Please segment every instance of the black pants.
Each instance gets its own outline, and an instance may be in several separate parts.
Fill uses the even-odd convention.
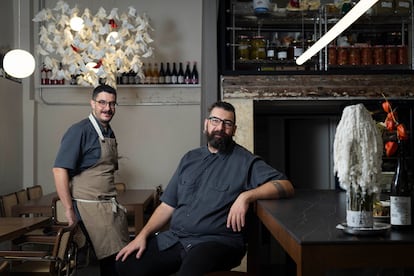
[[[115,264],[119,275],[126,276],[142,276],[146,275],[151,276],[158,275],[156,276],[169,275],[175,272],[179,276],[201,276],[208,272],[223,270],[228,270],[240,264],[241,261],[246,251],[215,242],[205,242],[193,247],[189,251],[185,251],[180,242],[165,251],[159,251],[158,248],[156,238],[150,238],[147,242],[147,247],[140,259],[136,259],[135,253],[131,254],[124,262],[119,261]]]
[[[118,274],[116,273],[115,264],[115,260],[116,254],[107,257],[100,260],[99,261],[100,272],[100,276],[117,276]]]

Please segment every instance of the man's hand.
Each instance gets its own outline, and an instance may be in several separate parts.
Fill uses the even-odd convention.
[[[66,210],[65,211],[65,215],[67,219],[69,226],[73,224],[77,219],[77,218],[73,209],[68,209]]]
[[[118,252],[116,259],[117,261],[121,259],[121,261],[125,261],[126,259],[132,252],[137,251],[136,256],[137,259],[139,259],[145,250],[146,248],[146,238],[139,235],[136,238]]]
[[[227,228],[231,227],[234,232],[240,232],[245,225],[245,218],[249,207],[249,203],[246,196],[245,197],[245,193],[241,193],[237,198],[231,207],[227,218]]]

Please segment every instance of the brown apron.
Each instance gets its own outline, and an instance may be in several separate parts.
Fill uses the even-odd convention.
[[[116,253],[126,245],[129,241],[128,227],[125,208],[117,203],[115,198],[116,194],[116,190],[114,184],[114,172],[117,168],[117,157],[118,159],[116,139],[112,138],[104,138],[96,122],[94,118],[89,117],[94,126],[100,138],[101,152],[101,156],[97,163],[72,179],[72,195],[77,204],[80,215],[91,240],[97,258],[100,259],[107,257]]]

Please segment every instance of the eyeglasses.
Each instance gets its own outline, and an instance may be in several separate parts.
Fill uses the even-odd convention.
[[[112,102],[108,102],[104,100],[93,100],[98,103],[101,108],[105,108],[108,104],[110,108],[114,108],[117,104],[117,102],[113,101]]]
[[[213,126],[219,126],[222,122],[224,126],[224,127],[228,128],[232,128],[234,126],[234,122],[230,120],[224,120],[214,116],[210,116],[212,117],[208,117],[208,119]]]

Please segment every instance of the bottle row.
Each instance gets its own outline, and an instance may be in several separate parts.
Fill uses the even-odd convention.
[[[132,71],[117,74],[117,84],[131,85],[134,84],[199,84],[199,76],[197,66],[197,62],[193,62],[191,67],[191,62],[187,62],[184,71],[183,62],[172,62],[172,67],[170,62],[166,62],[164,68],[164,64],[162,61],[159,67],[157,62],[152,63],[143,63],[143,76],[138,74],[131,70]],[[56,74],[53,77],[52,71],[43,64],[41,71],[41,85],[64,85],[65,81],[64,74]],[[77,75],[72,75],[70,82],[71,85],[77,85]],[[100,81],[104,84],[104,79]],[[60,65],[60,70],[62,69],[62,65]]]
[[[143,63],[143,72],[144,76],[142,79],[139,75],[132,71],[123,73],[117,76],[117,84],[199,84],[199,76],[197,66],[197,62],[193,62],[192,67],[190,62],[186,62],[185,71],[182,62],[175,63],[177,62],[167,62],[165,63],[161,62],[159,66],[157,62],[152,63]]]
[[[401,45],[377,45],[375,46],[364,46],[360,47],[356,46],[344,47],[328,46],[328,65],[408,65],[408,59],[407,46]]]
[[[246,35],[240,35],[237,46],[237,57],[239,61],[270,60],[277,60],[281,61],[288,60],[294,60],[302,54],[305,50],[311,46],[315,42],[312,40],[291,40],[280,42],[277,38],[272,41],[266,39],[262,35],[250,37]]]
[[[64,73],[58,74],[55,75],[57,76],[53,76],[52,71],[52,70],[46,67],[44,63],[43,65],[40,72],[41,78],[41,85],[64,85],[65,83]],[[59,69],[60,72],[62,69],[62,64],[60,64]]]

